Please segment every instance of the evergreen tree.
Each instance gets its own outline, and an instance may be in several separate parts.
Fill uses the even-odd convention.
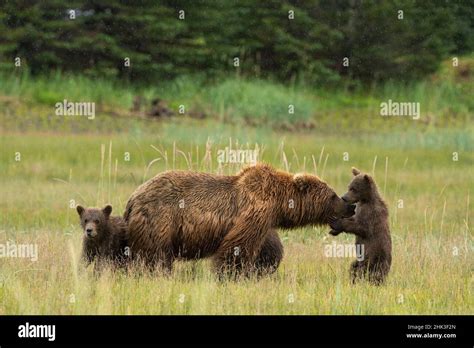
[[[57,69],[104,77],[118,77],[135,81],[148,82],[190,74],[201,74],[208,78],[236,73],[246,76],[255,76],[286,81],[297,78],[316,85],[344,77],[370,82],[391,79],[415,79],[435,71],[441,60],[451,54],[466,54],[474,50],[473,3],[469,1],[443,1],[399,0],[392,2],[369,0],[269,0],[261,3],[250,0],[231,1],[79,0],[66,3],[59,0],[7,0],[0,3],[0,70],[12,70],[14,58],[19,56],[33,74],[46,73]],[[239,68],[233,66],[233,58],[239,58]],[[349,58],[349,67],[343,64],[344,58]]]

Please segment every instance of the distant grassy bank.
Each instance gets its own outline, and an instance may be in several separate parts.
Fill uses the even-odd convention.
[[[439,73],[424,81],[407,85],[388,82],[382,85],[362,86],[351,82],[332,89],[325,89],[320,86],[310,86],[293,83],[286,85],[269,81],[240,79],[235,77],[207,82],[189,76],[170,81],[158,81],[151,86],[145,87],[104,79],[91,79],[83,76],[65,75],[58,72],[46,77],[33,77],[26,72],[0,76],[0,103],[10,115],[14,114],[15,125],[6,123],[4,127],[22,129],[22,122],[33,116],[33,126],[51,128],[52,124],[59,125],[70,122],[54,116],[54,105],[62,100],[95,102],[97,114],[119,117],[134,121],[145,114],[153,99],[159,98],[165,101],[170,110],[174,111],[177,118],[192,117],[197,114],[204,117],[241,125],[264,126],[291,131],[313,129],[336,129],[342,132],[353,130],[382,130],[437,127],[462,127],[472,122],[474,110],[472,75],[474,71],[474,58],[462,58],[458,67],[452,67],[449,61],[445,63]],[[381,117],[380,112],[380,103],[389,101],[420,103],[420,120],[414,120],[410,117]],[[132,111],[133,102],[139,96],[144,102],[143,112]],[[31,109],[36,110],[31,117]],[[179,113],[180,105],[183,113]]]

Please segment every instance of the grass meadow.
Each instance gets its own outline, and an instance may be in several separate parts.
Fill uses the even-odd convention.
[[[473,277],[473,179],[474,151],[471,101],[465,94],[466,85],[433,85],[433,81],[417,87],[421,99],[422,115],[420,120],[380,117],[378,103],[389,98],[403,100],[403,88],[389,87],[380,94],[339,94],[300,92],[297,87],[267,86],[265,82],[231,81],[201,91],[177,84],[165,90],[172,107],[190,99],[192,107],[213,115],[201,121],[182,116],[160,121],[130,117],[125,110],[130,106],[134,93],[102,83],[79,82],[57,76],[58,84],[29,78],[9,77],[0,89],[1,145],[0,177],[1,181],[0,243],[37,244],[39,260],[5,257],[0,260],[0,314],[474,314]],[[327,256],[324,249],[333,243],[354,243],[354,236],[342,234],[334,238],[328,234],[329,227],[307,228],[280,232],[285,249],[284,259],[277,273],[265,279],[219,282],[214,278],[209,261],[177,262],[171,277],[107,271],[97,277],[80,263],[81,235],[75,205],[101,206],[111,202],[115,214],[122,214],[128,198],[138,185],[160,172],[171,169],[187,169],[227,174],[239,172],[241,164],[217,164],[217,151],[226,147],[237,149],[258,149],[260,159],[284,170],[317,174],[342,195],[351,178],[351,165],[373,174],[390,209],[390,222],[393,244],[393,264],[387,283],[379,288],[363,283],[350,285],[349,268],[352,258]],[[54,116],[54,103],[63,99],[104,101],[93,120],[78,116]],[[277,126],[288,104],[288,97],[295,100],[297,119],[315,124],[309,129],[296,130]],[[259,120],[251,125],[242,120],[253,112]],[[277,115],[267,124],[265,120],[273,114]],[[160,92],[147,90],[150,97]]]

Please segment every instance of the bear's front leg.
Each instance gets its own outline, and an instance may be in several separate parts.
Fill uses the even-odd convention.
[[[353,216],[349,218],[346,218],[330,221],[330,226],[335,232],[333,233],[329,232],[333,235],[337,235],[342,232],[351,233],[359,236],[365,238],[367,234],[368,229],[366,225],[363,221],[356,220]]]
[[[214,262],[217,274],[221,278],[230,276],[236,278],[241,275],[247,275],[251,274],[256,260],[269,233],[268,221],[270,221],[262,211],[257,210],[253,210],[242,214],[235,222],[231,230],[227,233],[217,251],[214,258]]]
[[[365,222],[365,221],[351,217],[347,218],[341,219],[342,227],[343,231],[354,234],[363,238],[365,238],[366,237],[368,228]]]
[[[256,259],[254,263],[255,272],[258,277],[271,274],[277,270],[280,263],[283,257],[283,246],[276,230],[271,229],[268,234]]]

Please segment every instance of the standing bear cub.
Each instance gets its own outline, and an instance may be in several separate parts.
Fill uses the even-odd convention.
[[[145,261],[152,270],[157,265],[167,272],[171,271],[173,260],[178,259],[195,259],[212,257],[218,276],[233,275],[268,274],[276,270],[283,256],[283,248],[276,228],[291,228],[314,224],[328,224],[330,216],[345,217],[353,215],[355,209],[346,203],[324,182],[314,175],[294,175],[273,169],[270,165],[259,164],[245,169],[236,175],[229,176],[187,171],[170,171],[159,174],[137,188],[128,201],[124,217],[129,227],[129,240],[132,254]]]
[[[378,285],[383,283],[391,267],[391,251],[392,249],[388,218],[388,210],[385,203],[379,194],[376,183],[371,176],[361,173],[357,168],[352,168],[352,172],[354,177],[349,186],[349,191],[341,198],[348,203],[357,203],[356,208],[355,215],[349,218],[335,219],[331,219],[330,225],[332,229],[329,233],[335,236],[343,232],[351,233],[356,235],[356,245],[363,246],[364,253],[364,257],[362,261],[354,261],[351,266],[351,276],[353,281],[367,277],[370,282]]]
[[[76,208],[80,218],[80,222],[84,232],[83,241],[83,251],[82,256],[88,265],[95,260],[98,271],[106,264],[108,264],[114,267],[118,266],[120,267],[126,265],[127,255],[127,226],[122,217],[110,216],[112,210],[112,206],[108,205],[102,209],[86,208],[79,205]]]

